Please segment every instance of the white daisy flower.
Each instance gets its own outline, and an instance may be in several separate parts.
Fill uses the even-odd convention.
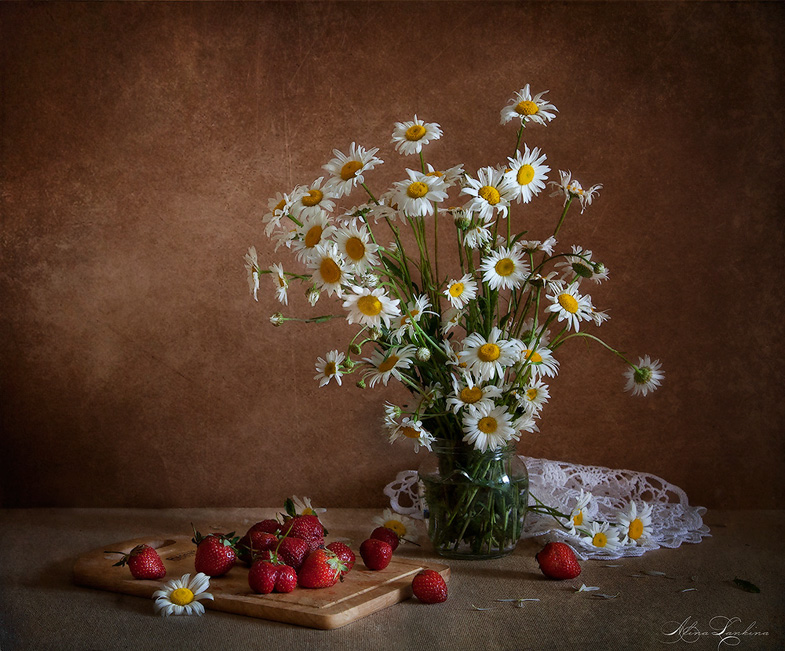
[[[515,197],[515,190],[504,180],[504,172],[490,167],[486,167],[477,171],[477,179],[465,175],[465,185],[460,192],[474,197],[466,204],[465,209],[478,214],[481,219],[487,223],[493,219],[494,211],[506,216],[508,212],[510,200]]]
[[[533,342],[536,338],[530,343],[522,343],[523,347],[520,354],[520,361],[525,364],[522,370],[529,370],[532,378],[536,379],[542,376],[555,377],[558,373],[559,362],[553,356],[552,351],[541,343],[536,345]]]
[[[581,206],[581,215],[585,211],[586,207],[590,205],[593,199],[603,187],[601,184],[596,184],[585,190],[578,181],[573,179],[570,171],[565,172],[560,170],[560,182],[552,181],[548,183],[555,187],[555,191],[551,193],[551,196],[564,196],[564,205],[572,198],[577,198]]]
[[[401,422],[391,431],[389,441],[392,443],[399,439],[406,439],[411,440],[414,445],[415,452],[419,451],[420,446],[424,447],[431,452],[431,444],[436,440],[433,436],[423,428],[421,421],[413,419],[408,417],[404,417]]]
[[[488,407],[487,403],[481,406],[467,409],[463,417],[463,430],[465,434],[463,440],[468,443],[473,444],[476,449],[482,452],[489,450],[495,450],[511,440],[518,440],[519,434],[512,425],[512,420],[506,406]]]
[[[382,351],[374,351],[370,358],[364,358],[363,361],[367,362],[372,368],[365,373],[364,379],[369,378],[369,385],[372,389],[378,382],[382,382],[386,387],[391,376],[401,382],[402,378],[401,370],[410,368],[414,356],[416,352],[416,346],[408,345],[401,348],[391,348],[386,353]]]
[[[373,524],[391,529],[401,538],[414,531],[416,524],[412,518],[395,512],[388,508],[383,510],[382,515],[373,517]]]
[[[322,167],[332,175],[324,186],[337,198],[350,194],[353,188],[364,182],[363,173],[372,169],[377,165],[381,165],[383,161],[375,156],[379,148],[373,148],[368,150],[352,142],[347,156],[337,149],[333,150],[334,158]]]
[[[400,342],[405,335],[413,336],[415,330],[414,323],[419,321],[423,314],[436,314],[430,310],[431,306],[429,298],[425,295],[420,295],[411,303],[407,305],[403,313],[398,319],[397,323],[398,327],[392,334],[393,339]]]
[[[433,215],[433,202],[440,202],[447,198],[444,182],[441,178],[424,174],[415,170],[407,169],[408,181],[396,181],[393,185],[395,192],[395,202],[400,210],[410,216]]]
[[[396,150],[403,155],[412,155],[419,154],[422,150],[423,146],[428,144],[432,141],[438,139],[444,134],[437,123],[428,123],[421,120],[415,115],[413,121],[401,122],[396,122],[391,141],[395,146]]]
[[[353,225],[348,225],[338,229],[335,238],[338,249],[355,271],[360,273],[371,267],[379,265],[379,259],[377,255],[378,245],[371,241],[370,233],[365,226]]]
[[[383,407],[384,411],[384,417],[383,419],[385,427],[391,429],[397,426],[397,419],[401,417],[402,413],[402,408],[389,402],[385,402]]]
[[[529,203],[533,197],[545,188],[545,183],[550,167],[544,164],[546,157],[537,147],[531,150],[525,145],[524,153],[516,152],[515,158],[508,158],[510,170],[503,175],[507,183],[515,190],[517,203]]]
[[[253,296],[254,300],[258,301],[258,291],[260,286],[259,279],[259,274],[260,270],[258,264],[258,257],[255,247],[251,246],[244,257],[247,274],[247,278],[250,290]]]
[[[572,254],[567,254],[562,261],[555,263],[554,268],[560,271],[562,280],[569,282],[575,281],[579,282],[584,279],[590,279],[598,283],[602,282],[608,278],[609,271],[604,264],[592,262],[592,250],[582,250],[579,246],[572,245]]]
[[[213,594],[206,592],[210,584],[209,578],[204,573],[197,573],[193,578],[187,573],[180,578],[168,581],[163,589],[157,590],[152,594],[155,599],[154,608],[156,612],[160,612],[161,616],[167,617],[171,615],[203,615],[205,610],[200,601],[205,599],[214,600]]]
[[[592,520],[589,514],[589,508],[593,495],[581,488],[580,493],[576,499],[575,503],[567,515],[567,520],[566,524],[569,528],[570,535],[578,535],[577,528],[589,526]]]
[[[455,327],[459,325],[462,318],[463,318],[464,314],[463,310],[451,306],[443,315],[442,318],[441,329],[443,334],[445,334]]]
[[[619,529],[623,532],[624,542],[633,546],[644,546],[647,542],[651,541],[653,532],[652,525],[652,505],[643,502],[640,507],[634,502],[630,502],[626,510],[617,512],[617,521]]]
[[[281,304],[288,305],[288,282],[286,278],[281,264],[275,263],[270,266],[271,278],[276,288],[276,297]]]
[[[270,237],[274,231],[280,227],[282,219],[290,212],[292,204],[298,200],[307,190],[299,186],[290,193],[277,193],[276,196],[268,200],[268,212],[261,218],[265,226],[265,235]]]
[[[472,300],[476,298],[478,286],[476,282],[470,274],[466,274],[460,280],[450,280],[446,288],[443,293],[451,303],[452,307],[458,310],[466,306]]]
[[[330,222],[325,212],[315,215],[311,215],[304,219],[301,227],[297,229],[297,238],[291,241],[291,247],[296,253],[297,259],[302,262],[306,262],[310,256],[314,254],[317,246],[323,242],[331,239],[336,229]]]
[[[333,242],[325,241],[317,246],[307,261],[307,265],[312,271],[312,279],[316,287],[325,290],[329,296],[335,295],[340,298],[343,294],[342,286],[350,281],[350,276],[343,257],[338,251],[337,245]]]
[[[619,532],[617,528],[612,526],[606,522],[595,522],[590,523],[588,529],[579,530],[583,542],[595,548],[606,550],[611,552],[615,551],[623,545],[619,537]]]
[[[523,386],[518,396],[518,402],[520,406],[530,413],[536,414],[540,412],[550,396],[548,390],[548,386],[539,380],[535,380]]]
[[[664,376],[659,360],[651,361],[650,357],[647,355],[639,359],[637,366],[630,366],[624,374],[629,379],[625,388],[626,391],[632,391],[633,395],[646,395],[660,386]]]
[[[506,340],[500,339],[502,332],[499,328],[493,327],[487,340],[479,333],[472,333],[463,340],[463,349],[458,353],[458,357],[461,362],[466,364],[466,368],[470,371],[481,381],[498,377],[503,377],[505,368],[514,364],[518,359],[520,347],[520,343],[515,340]]]
[[[536,424],[534,413],[524,413],[513,422],[513,428],[519,433],[525,431],[531,433],[538,432],[539,430]]]
[[[600,311],[592,307],[591,313],[591,317],[594,323],[599,326],[606,321],[610,319],[610,315],[605,311]]]
[[[311,499],[307,497],[300,498],[296,496],[292,496],[291,499],[294,505],[296,515],[316,515],[327,512],[325,508],[319,508],[313,507]]]
[[[335,204],[332,200],[333,194],[322,185],[324,177],[320,177],[306,188],[303,194],[291,204],[291,211],[293,215],[301,221],[307,217],[320,215],[326,212],[331,212],[335,209]]]
[[[400,214],[396,208],[386,203],[389,199],[382,196],[379,200],[379,204],[372,205],[368,215],[373,217],[375,223],[383,219],[388,220],[392,222],[399,218]]]
[[[452,376],[453,394],[446,399],[446,404],[456,415],[462,408],[471,406],[476,407],[484,406],[493,408],[494,404],[494,398],[499,398],[502,394],[501,390],[498,386],[477,384],[471,376],[471,374],[464,374],[459,378]]]
[[[378,328],[383,324],[389,328],[392,319],[400,315],[399,300],[389,298],[385,293],[383,288],[372,289],[353,285],[351,288],[353,293],[343,302],[343,308],[348,311],[347,318],[348,323],[356,323]]]
[[[427,164],[426,176],[436,176],[441,178],[445,185],[445,189],[451,187],[461,180],[461,179],[464,174],[463,164],[458,165],[443,171],[437,170],[431,164]]]
[[[529,83],[524,88],[515,93],[515,94],[508,104],[501,112],[501,124],[505,124],[514,119],[520,119],[521,124],[532,122],[545,125],[555,117],[554,112],[558,112],[555,106],[543,99],[543,95],[549,91],[544,91],[534,96],[531,95]]]
[[[325,358],[318,357],[315,366],[317,373],[314,377],[315,380],[319,380],[319,387],[327,385],[332,378],[340,387],[342,383],[341,377],[343,373],[341,366],[345,358],[345,354],[336,350],[331,350],[326,354]]]
[[[466,245],[475,250],[485,247],[492,239],[492,234],[490,228],[482,221],[469,226],[463,233],[463,240]]]
[[[568,326],[572,329],[577,332],[581,321],[586,321],[592,319],[591,313],[592,305],[590,297],[580,295],[577,291],[577,287],[571,286],[562,289],[551,294],[546,295],[548,299],[552,301],[552,304],[546,308],[546,311],[553,312],[558,315],[558,321],[566,321]]]
[[[488,283],[492,289],[517,289],[523,284],[529,271],[528,265],[519,252],[512,248],[501,247],[489,252],[480,265],[480,270],[483,274],[483,281]]]
[[[312,286],[306,290],[306,297],[309,303],[312,307],[316,305],[320,297],[320,290],[316,286]]]

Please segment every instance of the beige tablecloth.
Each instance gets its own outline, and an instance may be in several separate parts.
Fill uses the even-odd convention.
[[[322,631],[208,610],[204,617],[162,618],[154,614],[152,600],[77,586],[72,582],[72,566],[80,554],[112,543],[150,535],[188,535],[191,521],[204,531],[212,527],[240,530],[274,513],[273,509],[29,509],[0,511],[0,650],[159,649],[364,649],[401,651],[408,649],[588,649],[660,649],[664,648],[723,649],[738,641],[738,649],[785,649],[784,625],[785,512],[710,512],[705,519],[713,534],[702,543],[613,562],[587,561],[576,581],[558,582],[543,579],[534,560],[537,544],[523,541],[512,556],[485,562],[447,561],[452,571],[448,602],[427,607],[412,598],[334,631]],[[372,528],[371,518],[379,512],[363,509],[330,509],[323,517],[332,537],[349,537],[356,549]],[[439,562],[422,537],[423,546],[403,545],[396,555]],[[574,590],[582,584],[600,587],[603,594],[619,594],[615,599],[602,600]],[[736,577],[753,582],[762,591],[758,594],[743,591],[732,582]],[[499,598],[538,598],[520,608]],[[671,578],[633,575],[652,570],[664,572]],[[727,620],[725,633],[717,634]]]

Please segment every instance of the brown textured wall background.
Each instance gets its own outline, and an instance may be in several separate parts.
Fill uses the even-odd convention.
[[[385,164],[367,178],[376,189],[403,176],[407,162],[388,145],[393,122],[417,116],[441,123],[446,136],[428,150],[428,159],[443,168],[463,161],[468,171],[504,160],[514,147],[515,128],[498,124],[499,110],[525,82],[548,93],[561,112],[550,126],[527,132],[527,143],[544,148],[553,169],[571,169],[584,184],[604,183],[599,199],[581,216],[574,212],[559,242],[587,246],[611,268],[611,280],[591,293],[613,318],[597,332],[618,349],[662,359],[667,375],[662,389],[645,400],[623,393],[622,365],[597,347],[577,345],[566,351],[539,434],[521,441],[522,454],[655,472],[686,489],[693,503],[714,507],[773,507],[783,502],[782,309],[783,255],[783,48],[777,41],[785,25],[781,3],[4,3],[0,4],[2,225],[0,348],[2,406],[1,505],[148,506],[276,505],[293,493],[333,506],[383,506],[382,488],[399,470],[416,467],[421,458],[400,445],[390,446],[379,428],[383,401],[403,398],[403,390],[319,389],[313,378],[315,357],[341,345],[353,328],[342,323],[274,329],[266,319],[278,306],[266,282],[257,305],[247,291],[242,255],[252,243],[266,262],[281,261],[259,226],[269,196],[320,176],[333,148],[380,146]],[[546,237],[559,214],[560,201],[542,197],[525,214],[533,237]],[[313,315],[293,286],[290,315]]]

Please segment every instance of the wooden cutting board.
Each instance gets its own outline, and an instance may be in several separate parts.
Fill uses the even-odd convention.
[[[358,554],[357,562],[343,581],[330,588],[318,589],[296,588],[292,593],[260,595],[250,590],[247,579],[248,569],[239,562],[226,576],[211,579],[209,591],[214,595],[214,601],[206,600],[201,602],[206,608],[320,629],[332,629],[340,627],[411,597],[411,582],[415,573],[424,568],[437,570],[448,581],[450,572],[448,566],[393,558],[388,567],[380,571],[371,571],[365,568]],[[75,582],[81,585],[148,598],[168,581],[187,573],[194,574],[195,547],[189,538],[173,536],[156,539],[143,538],[107,545],[78,557],[73,572]],[[120,558],[118,554],[106,554],[104,550],[121,551],[127,553],[139,544],[146,544],[156,549],[161,557],[167,570],[167,576],[158,581],[133,579],[127,567],[113,567]]]

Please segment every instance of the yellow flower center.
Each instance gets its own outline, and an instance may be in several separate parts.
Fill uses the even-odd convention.
[[[399,521],[395,520],[388,520],[383,526],[392,530],[400,537],[402,537],[408,532],[404,524]]]
[[[405,133],[406,139],[410,141],[418,141],[426,134],[426,130],[423,126],[418,124],[414,124],[407,129]]]
[[[528,185],[533,180],[535,173],[534,168],[528,164],[524,164],[519,168],[517,175],[517,181],[519,185]]]
[[[336,364],[333,362],[327,362],[325,365],[324,371],[324,375],[326,376],[330,376],[335,375],[337,370],[336,368]]]
[[[495,432],[498,426],[498,423],[495,418],[488,416],[480,419],[477,426],[480,431],[486,434],[491,434]]]
[[[584,518],[582,510],[581,509],[573,518],[573,522],[575,526],[581,526],[583,523],[583,518]]]
[[[285,204],[285,200],[283,199],[278,203],[273,210],[273,213],[280,211],[284,208]]]
[[[478,195],[487,201],[491,205],[493,206],[499,203],[500,199],[500,193],[495,187],[486,185],[481,187],[478,192]]]
[[[502,258],[496,263],[495,268],[496,273],[501,276],[506,277],[512,274],[515,270],[515,265],[514,261],[509,258]]]
[[[449,294],[453,297],[460,297],[463,293],[465,288],[464,284],[460,282],[457,282],[452,284],[449,288]]]
[[[628,535],[631,539],[636,540],[640,538],[643,533],[644,525],[640,519],[636,518],[630,523],[628,531]]]
[[[522,352],[524,352],[524,358],[529,361],[533,363],[541,363],[543,360],[542,356],[537,352],[530,349],[526,349]]]
[[[460,390],[459,397],[462,402],[468,404],[473,404],[477,402],[483,398],[483,392],[481,388],[477,387],[467,387]]]
[[[577,300],[573,296],[569,294],[564,293],[559,295],[558,300],[559,303],[563,309],[572,314],[577,313],[579,307]]]
[[[536,103],[530,100],[523,100],[517,104],[515,108],[516,112],[520,115],[533,115],[540,111]]]
[[[477,354],[479,359],[484,362],[491,362],[497,360],[500,356],[500,350],[499,346],[493,343],[487,343],[480,346]]]
[[[191,603],[194,599],[194,593],[190,589],[186,588],[178,588],[171,593],[170,597],[170,601],[175,604],[180,606],[184,606]]]
[[[306,234],[304,240],[306,248],[313,248],[320,243],[323,230],[321,225],[318,224],[311,227]]]
[[[322,200],[324,196],[320,190],[316,189],[311,189],[308,194],[301,199],[303,205],[309,207],[315,206],[319,204]]]
[[[301,515],[315,515],[315,513],[313,509],[311,508],[306,508],[302,511]]]
[[[280,287],[282,287],[282,288],[287,286],[285,279],[282,275],[278,275],[277,277],[277,281]]]
[[[327,283],[333,284],[340,281],[342,274],[341,270],[337,263],[330,258],[323,258],[320,264],[320,274],[323,280]]]
[[[382,303],[376,296],[370,295],[359,297],[357,304],[358,309],[366,316],[377,316],[382,310]]]
[[[528,399],[532,401],[536,399],[538,396],[538,390],[535,388],[531,388],[526,391],[526,395]]]
[[[592,540],[592,544],[597,547],[605,547],[607,544],[607,537],[603,532],[598,532],[593,536]]]
[[[420,434],[414,427],[406,426],[401,429],[401,432],[405,437],[414,439],[419,438]]]
[[[382,372],[387,372],[394,368],[400,358],[393,354],[386,359],[379,365],[378,370]]]
[[[364,165],[359,161],[351,160],[353,161],[349,161],[343,165],[340,172],[340,176],[342,180],[346,181],[355,177],[357,173]]]
[[[426,173],[426,176],[437,177],[442,177],[443,173],[439,171],[435,170]]]
[[[352,237],[346,240],[345,249],[348,256],[355,261],[362,260],[365,255],[365,245],[361,239],[357,237]]]
[[[419,181],[414,181],[416,182],[411,183],[407,189],[407,195],[411,198],[422,198],[427,194],[429,189],[427,184]]]

